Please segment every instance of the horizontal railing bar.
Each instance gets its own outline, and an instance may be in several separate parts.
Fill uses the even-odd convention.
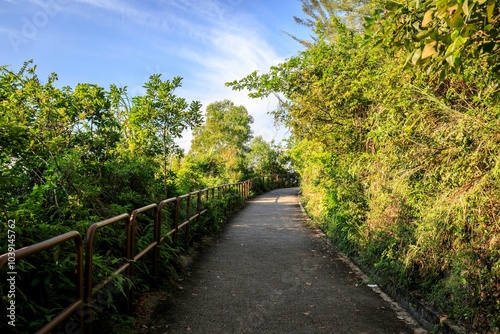
[[[184,222],[178,226],[178,229],[180,229],[190,223],[190,220],[188,220]]]
[[[74,302],[68,307],[51,320],[51,321],[38,331],[37,330],[36,334],[42,334],[49,333],[53,330],[59,325],[69,316],[76,311],[76,310],[84,305],[84,303],[83,298],[82,300],[78,300]]]
[[[114,275],[119,275],[129,268],[130,264],[128,262],[120,267],[109,276],[102,282],[97,285],[98,286],[93,287],[92,292],[92,297],[94,297],[96,293],[103,289],[106,285],[113,281],[115,277]]]
[[[147,211],[158,206],[157,205],[156,203],[151,203],[153,204],[150,204],[146,206],[142,207],[138,209],[133,210],[133,212],[140,213]]]
[[[134,256],[134,260],[136,261],[138,260],[144,255],[152,249],[159,244],[155,241],[149,245],[140,252]]]
[[[68,240],[74,240],[75,244],[76,262],[76,271],[77,279],[76,286],[78,295],[76,301],[62,311],[55,317],[37,332],[37,334],[47,334],[59,325],[75,311],[75,310],[84,305],[83,280],[83,241],[79,232],[75,231],[71,231],[36,244],[24,247],[13,252],[16,260],[32,255],[51,248]],[[9,252],[0,256],[0,269],[6,264],[9,256]],[[83,324],[81,317],[80,319],[81,325]]]
[[[166,204],[172,202],[174,202],[178,199],[175,197],[171,197],[173,198],[166,199],[161,201],[160,204]]]
[[[15,255],[16,259],[20,259],[30,255],[35,254],[48,249],[58,244],[63,242],[74,238],[81,235],[76,231],[71,231],[44,241],[15,250]],[[0,256],[0,269],[7,263],[8,259],[8,252]]]
[[[129,214],[123,213],[125,214],[123,214],[109,218],[105,220],[92,224],[89,229],[93,227],[91,226],[95,226],[94,229],[97,229],[113,223],[130,217]],[[87,232],[87,236],[89,236],[88,231]]]
[[[201,214],[202,213],[197,213],[199,214],[196,214],[190,217],[190,219],[188,221],[190,222],[194,220],[200,216]]]
[[[169,236],[175,233],[176,231],[176,229],[172,229],[163,236],[161,237],[160,242],[160,243],[163,242],[164,239]]]

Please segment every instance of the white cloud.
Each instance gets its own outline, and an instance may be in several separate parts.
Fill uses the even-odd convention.
[[[141,93],[143,84],[149,74],[162,72],[167,66],[170,71],[165,74],[165,79],[175,75],[184,76],[183,87],[178,93],[190,100],[200,100],[205,107],[212,102],[228,98],[238,105],[244,105],[256,120],[253,126],[255,135],[263,135],[266,140],[281,139],[284,129],[277,136],[272,117],[266,113],[274,108],[276,103],[273,99],[265,100],[252,100],[247,97],[247,92],[236,92],[223,85],[227,82],[242,78],[255,70],[266,72],[270,66],[283,61],[283,56],[278,53],[272,34],[282,34],[278,31],[270,31],[267,22],[261,22],[244,8],[248,4],[240,0],[150,0],[134,1],[128,0],[52,0],[47,2],[40,0],[29,0],[37,9],[49,8],[54,15],[50,15],[55,27],[69,17],[81,19],[79,27],[67,33],[68,39],[74,36],[75,44],[70,49],[80,48],[98,56],[101,62],[95,65],[103,67],[103,76],[108,75],[105,68],[109,61],[128,63],[128,74],[124,74],[119,83],[116,78],[106,78],[120,85],[127,85],[131,94]],[[93,33],[106,32],[105,36],[115,36],[112,40],[100,41],[99,36],[95,36],[95,44],[102,43],[103,47],[93,49],[84,44],[78,44],[78,28],[88,23]],[[58,35],[48,35],[58,29],[48,29],[44,37],[57,40]],[[184,148],[189,147],[190,138],[187,133],[187,138],[183,139],[181,144]],[[0,27],[0,33],[7,34],[10,30]],[[67,57],[75,62],[82,60]],[[58,51],[50,49],[47,54]],[[62,53],[68,51],[63,48]]]
[[[210,48],[202,50],[185,49],[180,51],[183,57],[195,63],[196,73],[193,73],[199,83],[189,95],[201,100],[204,106],[217,100],[230,99],[237,105],[244,105],[254,118],[253,130],[255,135],[262,135],[266,141],[275,140],[279,141],[285,137],[287,133],[285,128],[275,128],[273,116],[267,113],[275,109],[277,102],[274,98],[264,99],[250,99],[245,91],[239,92],[233,91],[229,88],[224,86],[225,82],[231,81],[242,78],[255,70],[266,72],[270,66],[283,61],[263,39],[253,33],[241,31],[241,35],[226,31],[212,30],[214,36]],[[186,133],[186,137],[178,143],[185,149],[189,148],[191,138],[190,134]]]
[[[203,38],[203,46],[194,47],[189,42],[174,50],[166,45],[162,52],[169,53],[173,52],[185,61],[192,64],[193,71],[189,73],[189,82],[194,83],[189,87],[185,87],[182,92],[191,99],[201,100],[205,109],[209,103],[225,99],[230,99],[237,105],[244,105],[254,118],[253,130],[255,135],[262,135],[265,140],[282,140],[288,132],[283,128],[275,128],[273,116],[267,113],[275,109],[277,102],[274,98],[264,99],[250,99],[245,91],[239,92],[233,91],[224,85],[227,82],[242,78],[254,71],[267,72],[270,66],[275,65],[283,60],[269,43],[264,33],[265,29],[252,19],[234,16],[229,20],[217,21],[209,26],[199,25],[191,25],[191,29]],[[191,134],[186,132],[184,138],[178,142],[184,150],[190,148]],[[182,1],[185,6],[187,1]]]

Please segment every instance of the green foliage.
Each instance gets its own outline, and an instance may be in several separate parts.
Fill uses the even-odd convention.
[[[6,241],[7,223],[11,219],[16,221],[16,248],[34,244],[72,230],[85,234],[91,224],[164,199],[214,185],[237,181],[254,172],[248,158],[252,118],[243,106],[236,106],[230,101],[215,102],[207,108],[207,118],[204,126],[196,130],[192,153],[185,158],[175,143],[185,129],[198,127],[202,124],[201,105],[197,100],[190,103],[174,93],[183,80],[179,77],[163,81],[160,75],[152,75],[144,85],[145,95],[130,97],[126,89],[111,85],[109,91],[95,84],[79,84],[74,88],[69,87],[57,88],[57,74],[50,75],[44,84],[36,75],[36,66],[28,61],[17,73],[4,66],[0,67],[0,211],[2,215],[0,237]],[[17,262],[16,307],[19,333],[34,332],[73,302],[76,281],[73,244],[69,242]],[[93,277],[95,285],[112,276],[112,272],[124,264],[125,222],[121,222],[99,229],[94,240]],[[111,285],[98,293],[102,303],[93,304],[99,320],[124,320],[118,314],[124,304],[123,293],[126,286],[133,284],[136,290],[147,289],[151,282],[151,257],[146,256],[136,264],[137,273],[132,282],[116,274]],[[218,231],[229,212],[243,201],[235,189],[229,189],[225,194],[210,200],[203,198],[202,206],[210,209],[208,214],[194,222],[192,236],[195,240],[200,234]],[[153,218],[151,211],[138,216],[136,236],[137,249],[147,247],[153,240]],[[180,247],[165,242],[160,248],[162,277],[175,277],[175,266]],[[251,161],[263,168],[281,168],[270,160],[279,157],[278,148],[261,140]],[[163,211],[162,236],[172,228],[173,205],[169,204]],[[7,244],[1,243],[0,253],[7,252]],[[191,204],[191,213],[197,210],[195,199]],[[1,303],[5,308],[10,300],[2,297]],[[113,331],[121,331],[123,327],[113,327]],[[6,296],[2,283],[0,294]],[[108,326],[103,325],[102,330],[109,331]],[[183,206],[181,215],[185,215],[186,210]]]
[[[158,158],[164,185],[165,198],[167,198],[169,173],[168,163],[169,155],[176,152],[177,146],[173,139],[179,138],[185,129],[199,126],[202,121],[200,101],[194,101],[188,104],[184,98],[179,97],[174,94],[175,90],[181,86],[182,77],[175,77],[171,80],[161,81],[161,75],[151,75],[149,80],[144,86],[146,92],[145,96],[137,96],[132,99],[132,106],[129,117],[131,133],[129,145],[131,151]]]
[[[180,86],[181,78],[162,81],[159,75],[152,76],[146,86],[145,96],[129,97],[125,88],[111,87],[109,92],[95,84],[79,84],[74,88],[56,86],[57,76],[52,73],[44,84],[36,75],[36,67],[29,61],[16,73],[5,67],[0,67],[0,207],[3,218],[0,236],[6,240],[8,219],[16,220],[16,248],[40,242],[71,230],[78,230],[83,236],[90,224],[163,199],[166,193],[177,193],[165,157],[177,151],[172,139],[179,137],[184,128],[198,125],[201,121],[200,102],[189,103],[174,94],[174,90]],[[58,247],[57,256],[43,255],[30,257],[16,268],[20,277],[33,277],[18,282],[19,294],[17,301],[20,328],[37,328],[59,312],[74,299],[74,267],[71,256],[74,252],[70,244]],[[104,271],[94,273],[98,281],[109,274],[110,268],[116,268],[115,260],[123,257],[124,241],[124,225],[105,231],[95,242],[96,253],[95,264]],[[141,243],[151,238],[152,229],[140,230],[145,239],[138,238]],[[6,252],[6,244],[0,244],[0,253]],[[168,248],[163,254],[165,259],[171,258]],[[3,298],[2,304],[9,302]]]
[[[276,94],[281,102],[274,115],[290,127],[293,134],[291,156],[294,167],[300,175],[303,200],[309,214],[343,250],[365,265],[378,282],[389,289],[404,288],[476,333],[493,331],[500,326],[499,228],[498,197],[499,115],[496,50],[489,43],[496,38],[496,7],[486,2],[429,2],[390,3],[370,17],[364,33],[347,28],[340,17],[311,16],[312,22],[318,21],[315,41],[299,54],[261,74],[255,72],[244,78],[227,84],[237,90],[249,89],[252,98]],[[456,21],[464,6],[470,6],[463,22]],[[475,32],[470,36],[462,36],[472,25]],[[407,59],[407,49],[414,53]],[[418,67],[407,67],[413,61]],[[455,42],[462,37],[465,43]],[[464,59],[459,65],[455,59]]]
[[[262,136],[257,136],[252,139],[249,146],[249,151],[247,155],[248,162],[248,166],[252,169],[256,176],[286,174],[287,172],[285,166],[288,162],[288,159],[284,152],[284,149],[278,146],[273,142],[269,143],[264,140]]]
[[[212,185],[236,182],[243,179],[246,172],[245,155],[248,151],[248,144],[251,138],[251,126],[253,119],[244,106],[235,106],[234,103],[228,100],[214,102],[208,105],[205,118],[205,124],[197,129],[194,130],[193,135],[192,145],[188,156],[196,157],[190,161],[196,160],[203,165],[203,172],[214,180],[206,184]]]
[[[460,72],[466,67],[486,63],[485,74],[497,79],[499,67],[498,48],[499,29],[498,24],[500,18],[498,6],[496,0],[429,0],[425,1],[407,2],[379,1],[377,6],[384,9],[375,10],[367,20],[366,27],[367,35],[379,42],[383,41],[396,50],[403,48],[409,52],[407,62],[423,67],[429,74],[440,73],[442,80],[449,71]]]
[[[148,82],[144,86],[146,93],[142,96],[137,96],[132,98],[132,106],[129,117],[131,133],[130,148],[132,152],[143,153],[153,156],[157,154],[164,156],[171,151],[175,146],[174,139],[179,138],[184,130],[190,127],[196,127],[201,123],[200,102],[194,101],[188,104],[185,99],[177,96],[174,93],[177,88],[181,87],[182,77],[176,77],[171,80],[161,81],[161,75],[157,74],[151,76]]]

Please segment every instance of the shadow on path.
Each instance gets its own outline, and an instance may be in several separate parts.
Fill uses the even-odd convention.
[[[355,333],[359,334],[426,333],[421,329],[404,321],[391,306],[369,287],[361,283],[362,279],[329,247],[321,235],[304,226],[305,217],[299,205],[298,188],[277,189],[250,200],[245,208],[234,217],[214,246],[209,247],[193,267],[193,272],[185,281],[182,288],[170,298],[162,303],[148,326],[149,333]]]

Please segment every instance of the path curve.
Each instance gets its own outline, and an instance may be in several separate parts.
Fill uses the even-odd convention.
[[[305,217],[299,203],[297,187],[272,191],[250,200],[245,208],[232,218],[215,245],[208,247],[193,266],[193,271],[174,295],[158,306],[155,317],[148,325],[148,333],[319,333],[394,334],[426,333],[422,329],[410,324],[371,288],[361,283],[362,279],[338,254],[334,254],[321,235],[304,226]]]

